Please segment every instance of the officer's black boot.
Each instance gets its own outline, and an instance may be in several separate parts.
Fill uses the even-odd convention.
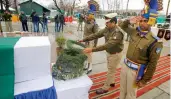
[[[92,72],[92,63],[88,63],[87,75],[88,74]]]

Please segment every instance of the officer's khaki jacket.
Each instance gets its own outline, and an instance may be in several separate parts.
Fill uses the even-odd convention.
[[[84,20],[85,24],[84,29],[84,37],[86,37],[90,35],[98,32],[98,26],[92,19],[92,22],[91,22]]]
[[[121,24],[120,28],[121,27],[125,32],[130,34],[130,38],[131,38],[128,48],[126,57],[130,60],[136,63],[141,64],[145,64],[147,65],[147,69],[141,81],[145,84],[146,83],[150,80],[151,80],[152,77],[154,73],[156,68],[157,62],[160,56],[161,50],[163,47],[163,46],[162,42],[158,42],[153,45],[151,49],[150,48],[149,56],[147,56],[147,49],[151,43],[155,41],[155,38],[153,37],[151,32],[148,33],[145,37],[141,37],[137,31],[136,28],[130,27],[129,26],[128,27],[129,21],[125,21]]]
[[[105,28],[101,30],[97,33],[91,35],[83,39],[83,41],[90,41],[95,39],[100,38],[104,36],[105,38],[105,42],[107,42],[103,45],[93,48],[92,52],[93,51],[94,52],[106,50],[108,53],[113,54],[118,52],[118,53],[122,51],[123,49],[123,40],[124,36],[119,30],[115,28],[109,29],[106,27]]]

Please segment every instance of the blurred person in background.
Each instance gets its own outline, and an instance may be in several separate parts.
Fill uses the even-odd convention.
[[[27,18],[27,17],[23,11],[21,11],[21,13],[19,17],[20,20],[22,24],[23,31],[28,31]]]
[[[10,12],[9,11],[5,11],[4,15],[3,16],[4,21],[5,19],[6,32],[12,32],[13,31],[12,24],[12,19],[11,21],[12,16]]]

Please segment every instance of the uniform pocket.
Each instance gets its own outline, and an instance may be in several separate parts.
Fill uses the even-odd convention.
[[[145,46],[141,46],[140,43],[137,49],[139,52],[139,56],[142,60],[143,59],[147,57],[147,48],[149,47]]]

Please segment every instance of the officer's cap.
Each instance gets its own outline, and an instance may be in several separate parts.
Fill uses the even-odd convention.
[[[116,19],[117,13],[109,13],[111,14],[106,14],[104,17],[107,23],[108,22],[113,22],[117,23],[117,17]]]

